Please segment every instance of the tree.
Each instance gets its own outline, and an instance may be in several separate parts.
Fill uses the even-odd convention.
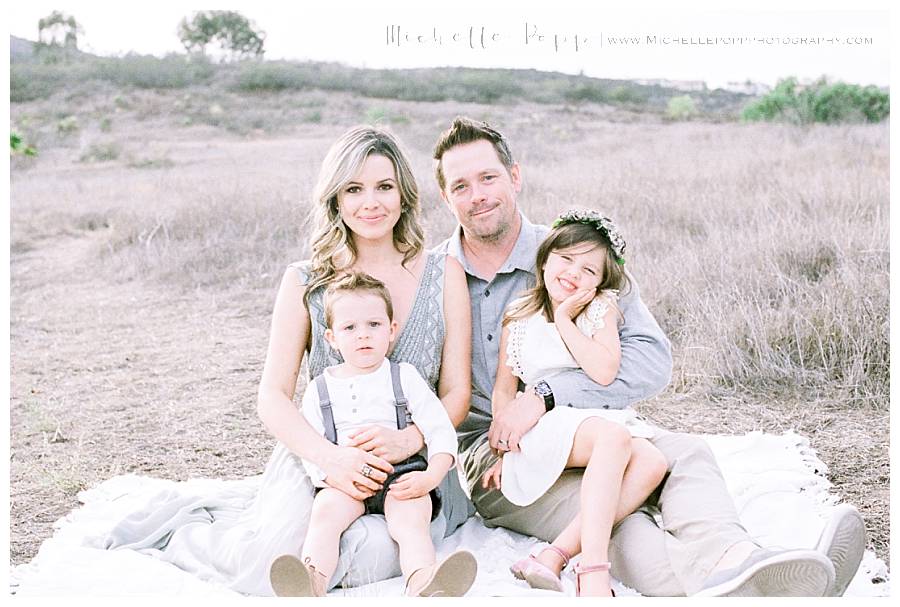
[[[81,26],[74,17],[54,10],[51,14],[38,20],[38,41],[36,47],[37,52],[44,55],[45,60],[56,61],[62,58],[66,58],[77,51],[78,36],[84,32]]]
[[[188,53],[206,54],[208,46],[214,42],[231,58],[261,57],[264,53],[264,43],[265,33],[256,29],[254,24],[236,11],[213,11],[196,12],[189,22],[186,17],[179,23],[178,36]]]

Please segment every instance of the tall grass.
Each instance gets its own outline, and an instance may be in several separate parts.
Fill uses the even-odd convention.
[[[635,277],[643,298],[673,343],[675,368],[670,390],[681,393],[726,396],[751,392],[764,397],[824,397],[887,410],[889,402],[889,161],[887,124],[803,127],[777,124],[605,123],[588,112],[528,109],[486,116],[484,106],[438,106],[443,118],[436,122],[435,107],[381,102],[385,115],[403,114],[407,119],[392,125],[413,155],[431,245],[445,238],[454,223],[438,197],[428,155],[433,140],[454,114],[472,109],[478,118],[487,117],[509,137],[515,157],[522,163],[525,187],[518,201],[532,221],[547,222],[570,204],[604,209],[620,223],[628,243],[628,267]],[[295,199],[308,194],[326,146],[344,127],[312,124],[289,159],[281,146],[269,156],[261,142],[253,145],[233,164],[171,167],[166,181],[132,170],[128,178],[142,180],[111,216],[100,251],[113,277],[156,281],[182,289],[273,288],[286,264],[305,256],[306,209],[270,184],[288,178],[304,184]],[[184,170],[181,185],[175,190],[170,185]]]
[[[579,149],[544,151],[542,157],[566,158],[566,162],[532,160],[529,175],[529,213],[544,222],[567,203],[602,207],[621,222],[632,253],[628,265],[637,278],[645,301],[673,342],[676,367],[672,390],[727,394],[738,390],[763,394],[839,395],[843,399],[887,407],[889,378],[889,266],[887,129],[870,127],[801,129],[794,127],[719,125],[675,125],[652,131],[645,126],[598,125]]]
[[[120,277],[126,279],[153,278],[182,289],[217,287],[255,289],[275,283],[289,262],[302,259],[306,250],[305,236],[300,230],[307,220],[305,208],[298,207],[295,202],[280,198],[262,198],[240,190],[229,193],[213,195],[201,192],[190,204],[170,206],[164,209],[118,210],[108,222],[114,227],[109,233],[101,252],[104,262]]]

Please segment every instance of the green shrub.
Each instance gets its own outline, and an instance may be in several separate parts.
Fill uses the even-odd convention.
[[[592,83],[578,84],[565,91],[563,94],[566,100],[570,102],[586,102],[603,103],[607,101],[607,96],[603,87]]]
[[[608,98],[610,101],[622,104],[635,104],[644,103],[647,98],[646,94],[643,94],[637,90],[628,86],[621,85],[612,88],[608,94]]]
[[[314,84],[309,75],[301,66],[284,62],[245,62],[240,65],[236,77],[234,88],[241,91],[266,91],[299,90],[310,87]]]
[[[667,105],[666,113],[666,117],[672,120],[687,120],[699,114],[694,99],[688,95],[681,95],[670,98]]]
[[[10,150],[11,154],[22,154],[26,156],[37,156],[37,151],[33,145],[29,145],[25,143],[21,135],[20,135],[14,131],[10,131]]]
[[[45,65],[33,63],[11,63],[10,68],[10,103],[20,103],[48,97],[65,85],[67,69],[64,65]]]
[[[119,147],[116,143],[111,142],[107,143],[99,143],[91,144],[85,152],[79,158],[79,162],[102,162],[114,160],[118,158],[120,153]]]
[[[196,57],[188,59],[184,56],[171,54],[163,58],[132,54],[119,58],[98,58],[92,61],[92,74],[95,78],[112,82],[119,85],[160,89],[183,88],[208,81],[214,73],[215,68],[209,61]]]
[[[840,82],[830,84],[824,77],[809,86],[801,87],[795,77],[780,80],[772,92],[745,107],[742,113],[742,118],[747,121],[784,121],[802,124],[818,123],[880,122],[889,116],[889,93],[882,91],[874,86],[862,86]]]
[[[68,135],[77,132],[80,127],[77,118],[74,116],[69,115],[61,119],[57,123],[57,132],[61,135]]]

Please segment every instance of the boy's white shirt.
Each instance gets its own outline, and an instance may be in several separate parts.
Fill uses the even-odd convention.
[[[376,425],[397,429],[396,411],[390,371],[390,363],[386,358],[379,368],[372,373],[345,378],[336,377],[331,370],[336,367],[328,367],[323,372],[332,406],[338,445],[347,445],[349,434],[365,426]],[[400,380],[412,420],[423,436],[429,459],[440,452],[452,455],[455,466],[457,459],[457,440],[456,433],[443,405],[412,364],[401,362],[400,367]],[[302,400],[302,413],[312,427],[325,436],[325,431],[317,388],[314,380],[309,382]],[[324,470],[304,458],[302,462],[314,485],[320,487],[326,487]]]

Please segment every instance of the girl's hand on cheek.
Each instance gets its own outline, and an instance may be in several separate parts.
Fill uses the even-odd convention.
[[[580,289],[571,295],[559,305],[554,316],[556,318],[564,317],[570,319],[574,319],[583,309],[587,305],[591,302],[595,294],[595,289],[592,288],[588,289]]]

